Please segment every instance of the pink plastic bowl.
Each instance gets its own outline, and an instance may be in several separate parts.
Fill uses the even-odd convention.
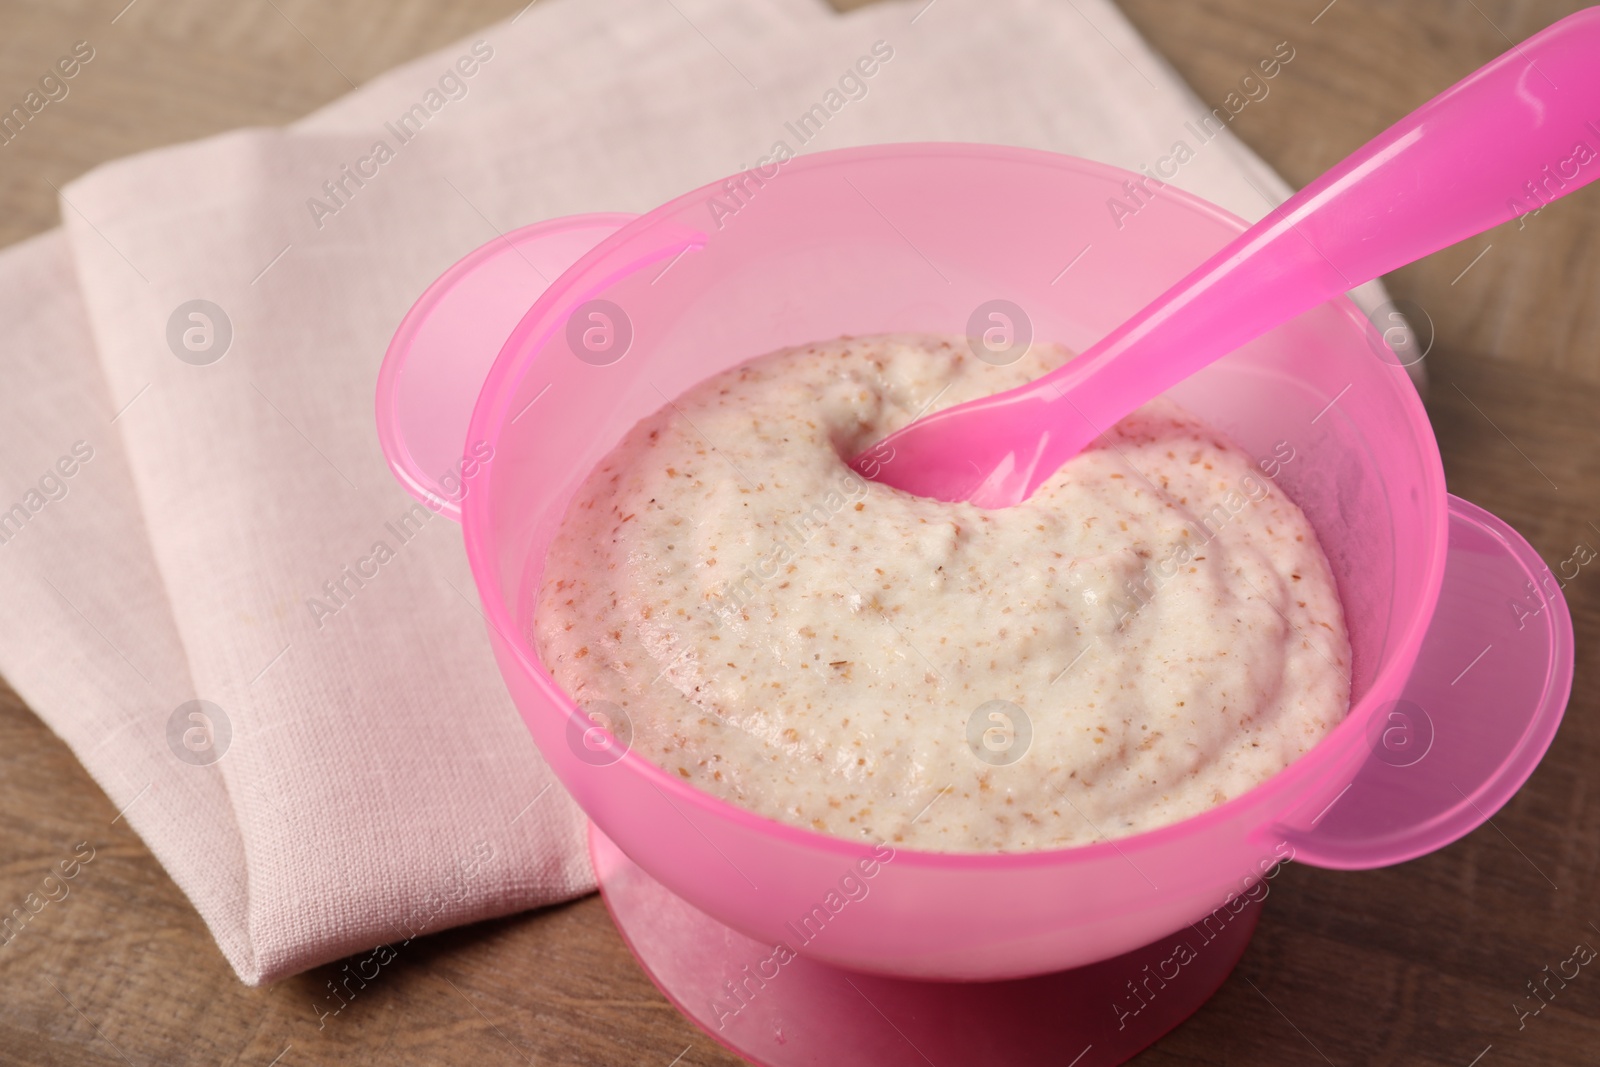
[[[815,339],[893,331],[963,333],[977,305],[1001,297],[1025,309],[1036,337],[1084,349],[1243,229],[1240,219],[1168,186],[1119,223],[1107,206],[1133,174],[1079,159],[1004,147],[932,144],[884,146],[815,154],[690,193],[642,216],[591,216],[536,225],[479,249],[438,280],[400,327],[379,381],[378,427],[393,468],[418,497],[459,517],[501,672],[542,753],[592,821],[644,871],[705,913],[766,944],[782,941],[820,960],[879,974],[969,980],[1040,974],[1110,958],[1215,913],[1281,857],[1345,870],[1392,864],[1447,845],[1489,818],[1531,773],[1556,731],[1571,685],[1572,628],[1558,585],[1528,544],[1488,513],[1447,495],[1437,445],[1408,376],[1355,307],[1343,299],[1313,310],[1184,382],[1170,394],[1255,454],[1316,526],[1340,587],[1355,655],[1351,714],[1302,760],[1249,793],[1186,821],[1141,835],[1072,849],[1009,855],[953,855],[899,850],[871,879],[872,907],[845,907],[803,948],[788,925],[809,914],[873,848],[772,821],[703,793],[630,751],[609,763],[577,741],[590,725],[535,655],[531,615],[548,545],[577,485],[633,424],[696,382],[758,354]]]

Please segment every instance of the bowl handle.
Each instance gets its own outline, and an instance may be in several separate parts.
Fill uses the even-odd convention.
[[[466,435],[481,388],[506,339],[538,297],[579,258],[636,216],[622,213],[599,213],[564,217],[530,225],[495,238],[462,258],[431,284],[404,317],[387,350],[377,380],[376,417],[379,440],[389,466],[408,492],[435,512],[460,522],[460,499],[474,460],[467,456]]]
[[[1372,708],[1366,726],[1367,757],[1342,792],[1336,783],[1274,831],[1293,848],[1293,859],[1328,869],[1369,869],[1401,862],[1449,845],[1490,819],[1531,774],[1555,735],[1570,694],[1574,656],[1571,620],[1561,589],[1596,552],[1582,544],[1554,575],[1530,545],[1505,522],[1476,506],[1449,496],[1449,552],[1439,602],[1413,669],[1398,698]]]

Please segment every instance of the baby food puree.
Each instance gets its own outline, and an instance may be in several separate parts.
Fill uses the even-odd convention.
[[[1007,367],[977,359],[965,338],[893,335],[819,342],[766,355],[702,382],[637,425],[585,480],[549,551],[534,622],[536,647],[559,685],[608,722],[625,714],[635,751],[709,792],[775,819],[841,836],[941,851],[1013,851],[1068,846],[1127,835],[1189,817],[1252,788],[1309,750],[1348,709],[1350,649],[1334,582],[1309,522],[1252,457],[1169,401],[1157,400],[1124,419],[1017,507],[997,511],[911,496],[861,478],[845,460],[926,411],[1020,385],[1070,358],[1065,349],[1040,343]]]

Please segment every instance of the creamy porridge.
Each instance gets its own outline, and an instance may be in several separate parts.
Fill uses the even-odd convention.
[[[1069,357],[1063,349],[1038,344],[1019,362],[1000,368],[974,358],[963,338],[898,335],[828,341],[766,355],[705,381],[637,425],[582,485],[549,552],[534,623],[537,648],[555,679],[583,705],[625,710],[638,753],[702,789],[773,818],[840,836],[943,851],[1017,851],[1088,843],[1176,822],[1243,793],[1306,753],[1348,708],[1350,650],[1334,582],[1308,520],[1246,453],[1167,400],[1151,402],[1065,466],[1022,506],[995,511],[910,496],[858,477],[843,460],[923,412],[1030,381]]]

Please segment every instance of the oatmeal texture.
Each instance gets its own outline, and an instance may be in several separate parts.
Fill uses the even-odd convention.
[[[819,342],[762,356],[703,382],[637,425],[581,485],[548,554],[532,627],[537,650],[559,684],[587,708],[625,710],[638,753],[702,789],[777,820],[846,837],[938,851],[1018,851],[1085,844],[1171,824],[1242,794],[1304,754],[1345,714],[1351,655],[1335,584],[1308,520],[1248,454],[1166,399],[1145,406],[1064,467],[1023,505],[996,511],[914,497],[858,477],[843,460],[924,412],[1021,384],[1070,358],[1062,348],[1042,344],[1004,368],[975,359],[964,338],[893,335]]]

